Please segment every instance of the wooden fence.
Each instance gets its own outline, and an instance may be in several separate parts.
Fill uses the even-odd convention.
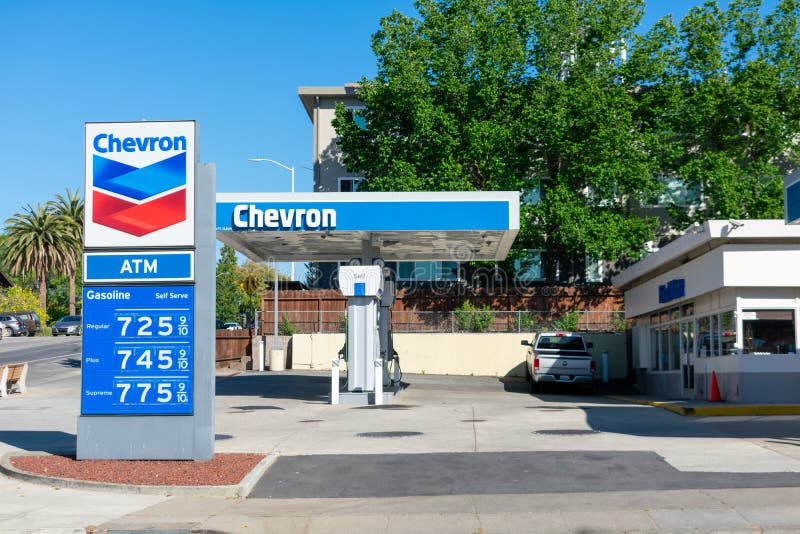
[[[247,366],[247,362],[251,359],[252,353],[252,339],[248,330],[216,330],[216,368],[237,368],[241,370],[246,370]]]
[[[586,329],[603,331],[613,324],[618,330],[624,299],[621,290],[608,286],[593,286],[581,287],[555,286],[518,289],[504,293],[456,288],[444,290],[428,289],[398,290],[392,310],[397,331],[454,331],[452,313],[466,300],[477,309],[487,306],[497,314],[493,321],[494,331],[517,331],[521,325],[532,320],[519,314],[530,312],[540,314],[540,324],[558,319],[575,310],[583,314],[581,324],[595,323],[598,327]],[[326,332],[343,332],[347,300],[336,290],[285,290],[278,293],[279,307],[278,316],[280,334]],[[273,291],[265,291],[262,297],[259,332],[268,334],[273,332],[274,318]]]

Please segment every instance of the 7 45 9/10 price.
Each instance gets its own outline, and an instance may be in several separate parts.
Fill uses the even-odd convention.
[[[170,315],[162,315],[153,317],[146,315],[119,315],[116,317],[117,323],[120,328],[119,333],[120,337],[136,336],[139,337],[166,337],[175,335],[180,336],[188,336],[189,332],[188,315],[180,314],[176,316]]]
[[[162,370],[170,370],[176,364],[177,369],[181,370],[185,370],[189,368],[188,351],[184,348],[150,348],[132,347],[130,348],[120,348],[116,349],[116,355],[121,358],[120,363],[120,370],[126,370],[151,369],[155,363],[157,369]]]
[[[177,382],[177,391],[173,392],[173,382],[161,382],[157,383],[145,382],[132,383],[126,382],[118,382],[114,385],[120,392],[119,403],[137,403],[144,404],[153,402],[151,393],[155,384],[155,402],[160,403],[167,403],[171,402],[182,403],[188,402],[188,394],[186,390],[186,383],[182,382]]]

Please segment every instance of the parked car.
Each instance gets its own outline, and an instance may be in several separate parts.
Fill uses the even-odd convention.
[[[244,328],[237,322],[228,322],[224,323],[223,328],[229,330],[241,330]]]
[[[81,335],[82,321],[82,316],[78,315],[70,315],[63,317],[53,324],[52,329],[52,336],[65,335],[74,335],[78,336]]]
[[[2,312],[2,313],[16,316],[25,324],[28,336],[33,336],[41,330],[41,323],[38,314],[32,310],[25,310],[19,311]]]
[[[28,331],[26,325],[19,317],[8,314],[0,314],[0,322],[4,323],[3,330],[3,336],[9,337],[14,336],[23,336],[28,335]]]
[[[594,384],[595,363],[588,351],[593,345],[585,342],[581,334],[569,332],[546,332],[538,334],[534,345],[527,341],[522,342],[529,347],[526,359],[526,375],[530,381],[531,391],[536,393],[543,383],[552,383],[576,385],[582,385],[592,392]]]

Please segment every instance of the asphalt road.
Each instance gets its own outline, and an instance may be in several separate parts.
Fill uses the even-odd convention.
[[[35,336],[33,337],[5,337],[0,340],[0,364],[28,362],[30,364],[28,380],[29,385],[32,381],[49,381],[58,377],[64,368],[80,368],[82,337],[55,337]]]
[[[667,464],[661,456],[649,451],[536,451],[528,452],[455,453],[371,455],[322,455],[281,457],[256,485],[248,498],[347,498],[396,497],[422,495],[479,495],[598,492],[741,488],[800,487],[800,473],[724,473],[682,472]]]

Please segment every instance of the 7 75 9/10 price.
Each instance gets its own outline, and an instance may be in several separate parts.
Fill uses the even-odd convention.
[[[155,386],[155,402],[160,403],[167,403],[171,402],[182,403],[188,403],[188,394],[186,390],[186,383],[182,382],[177,382],[177,391],[173,393],[173,383],[169,382],[152,383],[148,382],[128,383],[130,382],[119,382],[114,385],[120,392],[119,403],[125,404],[136,403],[144,404],[153,402],[148,396]]]
[[[127,315],[121,315],[116,317],[117,322],[120,329],[119,333],[120,337],[134,336],[141,337],[166,337],[175,335],[182,336],[188,336],[189,332],[188,316],[183,314],[175,316],[170,315],[153,317],[146,315],[133,316]]]

